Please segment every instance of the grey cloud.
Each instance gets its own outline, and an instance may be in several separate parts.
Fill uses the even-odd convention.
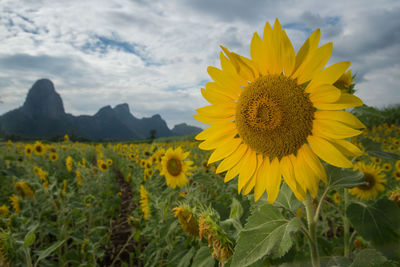
[[[27,71],[41,71],[50,74],[63,75],[67,75],[72,73],[77,74],[80,72],[75,69],[83,69],[86,64],[81,60],[76,58],[66,57],[56,57],[45,55],[40,55],[34,56],[27,54],[22,53],[20,54],[8,55],[4,55],[0,56],[0,67],[6,70]]]
[[[269,15],[276,16],[274,10],[280,5],[288,1],[264,0],[242,1],[221,0],[223,1],[207,0],[182,0],[185,4],[195,10],[207,15],[211,15],[219,20],[228,22],[235,21],[244,21],[253,22],[261,20],[265,22],[265,18]]]
[[[371,12],[368,16],[364,16],[358,25],[348,25],[354,27],[355,31],[350,35],[345,36],[337,42],[341,48],[341,55],[344,57],[355,54],[362,55],[369,53],[378,52],[379,50],[387,48],[391,46],[396,45],[400,42],[400,8],[395,8],[391,10],[386,10],[382,9]]]

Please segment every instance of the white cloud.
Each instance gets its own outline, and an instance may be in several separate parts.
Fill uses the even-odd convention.
[[[331,2],[312,0],[254,1],[250,3],[241,1],[197,1],[182,0],[160,1],[97,0],[87,1],[18,1],[8,0],[0,2],[0,94],[3,102],[0,106],[0,114],[22,105],[27,91],[36,80],[43,77],[51,78],[62,97],[66,111],[75,114],[94,114],[102,106],[127,102],[136,117],[149,116],[158,113],[166,120],[169,126],[183,122],[195,125],[201,125],[192,118],[196,108],[206,104],[200,93],[200,89],[209,78],[205,68],[210,65],[219,66],[218,59],[221,44],[245,56],[249,56],[249,44],[254,31],[261,33],[266,20],[272,23],[277,16],[283,25],[287,25],[287,32],[297,51],[310,32],[320,27],[322,31],[322,43],[334,41],[332,62],[352,60],[353,73],[358,73],[358,92],[367,104],[381,106],[387,103],[399,102],[397,90],[400,57],[399,14],[400,2],[392,0],[380,1],[337,1]],[[376,86],[381,86],[381,94],[377,94]]]

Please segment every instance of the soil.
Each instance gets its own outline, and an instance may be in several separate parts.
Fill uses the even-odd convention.
[[[137,243],[132,237],[129,242],[125,247],[121,253],[120,252],[121,250],[128,241],[132,233],[132,228],[128,222],[128,218],[131,213],[138,205],[132,201],[132,192],[131,187],[124,179],[123,174],[118,170],[114,170],[115,174],[116,180],[120,188],[121,196],[121,209],[119,214],[117,218],[112,221],[111,234],[110,240],[111,244],[111,247],[107,248],[105,252],[105,256],[101,265],[104,266],[110,266],[116,257],[118,258],[114,264],[114,266],[121,266],[122,262],[130,263],[130,253],[135,251],[135,247]],[[134,262],[134,266],[142,265],[135,256]],[[118,256],[119,252],[120,253],[119,258]]]

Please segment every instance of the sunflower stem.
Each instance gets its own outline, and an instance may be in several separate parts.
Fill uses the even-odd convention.
[[[345,257],[349,257],[350,253],[349,248],[349,233],[350,227],[349,222],[345,214],[343,215],[344,233],[344,255]],[[344,210],[346,209],[348,204],[349,199],[348,193],[346,187],[344,190]]]
[[[314,213],[313,200],[310,194],[307,194],[305,199],[303,203],[305,206],[307,217],[309,237],[309,242],[310,250],[312,265],[314,267],[320,267],[320,263],[318,249],[318,245],[316,235],[316,225],[317,221],[315,218]]]

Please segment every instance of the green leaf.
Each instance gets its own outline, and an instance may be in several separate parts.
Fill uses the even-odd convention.
[[[215,261],[212,256],[210,250],[211,249],[206,246],[202,246],[197,252],[193,260],[192,267],[212,267],[215,265]]]
[[[241,217],[243,214],[243,208],[240,202],[235,198],[233,198],[232,201],[231,205],[230,218],[235,219],[239,221]]]
[[[24,247],[27,248],[31,246],[35,241],[36,237],[35,232],[38,227],[38,224],[34,224],[36,225],[31,226],[29,231],[26,235],[24,239]]]
[[[297,200],[289,186],[285,183],[284,182],[280,189],[279,194],[275,202],[277,204],[285,208],[294,212],[296,212],[298,208],[302,205],[300,201]]]
[[[381,149],[381,143],[373,141],[373,140],[366,138],[361,138],[360,140],[367,152],[368,151],[380,151]]]
[[[358,171],[355,171],[351,169],[347,169],[339,168],[329,165],[326,168],[328,184],[332,189],[335,188],[351,188],[360,185],[364,183],[364,174]]]
[[[48,247],[48,248],[43,251],[41,251],[35,265],[37,265],[39,261],[46,258],[47,257],[62,245],[66,240],[67,239],[60,241],[59,241]]]
[[[379,199],[377,202],[369,206],[363,203],[351,203],[346,210],[346,215],[355,229],[364,239],[372,242],[374,246],[382,251],[388,258],[399,257],[400,253],[400,248],[399,244],[400,238],[400,209],[394,202],[387,199]]]
[[[188,267],[190,264],[191,260],[193,257],[195,253],[195,249],[193,246],[181,259],[178,265],[176,266],[179,267]]]
[[[355,256],[354,262],[349,266],[351,267],[375,267],[382,266],[387,260],[381,253],[373,249],[366,249],[362,250],[358,253]]]
[[[245,227],[241,232],[239,236],[233,257],[231,266],[247,266],[255,262],[264,256],[268,255],[273,258],[277,258],[283,256],[290,249],[293,244],[291,237],[291,233],[298,231],[301,227],[301,221],[296,217],[290,220],[285,219],[280,213],[278,209],[267,203],[254,212],[249,218],[248,222]]]
[[[350,266],[351,262],[348,258],[339,256],[334,256],[326,260],[327,261],[326,266],[344,267],[346,267]],[[323,264],[323,260],[325,260],[321,258],[321,262],[322,266],[325,266],[325,264]]]
[[[398,160],[400,159],[400,155],[396,154],[396,153],[380,151],[368,151],[368,154],[371,156],[383,159],[390,160]]]
[[[36,238],[36,236],[34,232],[30,232],[25,236],[24,243],[24,247],[27,248],[31,246],[34,242]]]

